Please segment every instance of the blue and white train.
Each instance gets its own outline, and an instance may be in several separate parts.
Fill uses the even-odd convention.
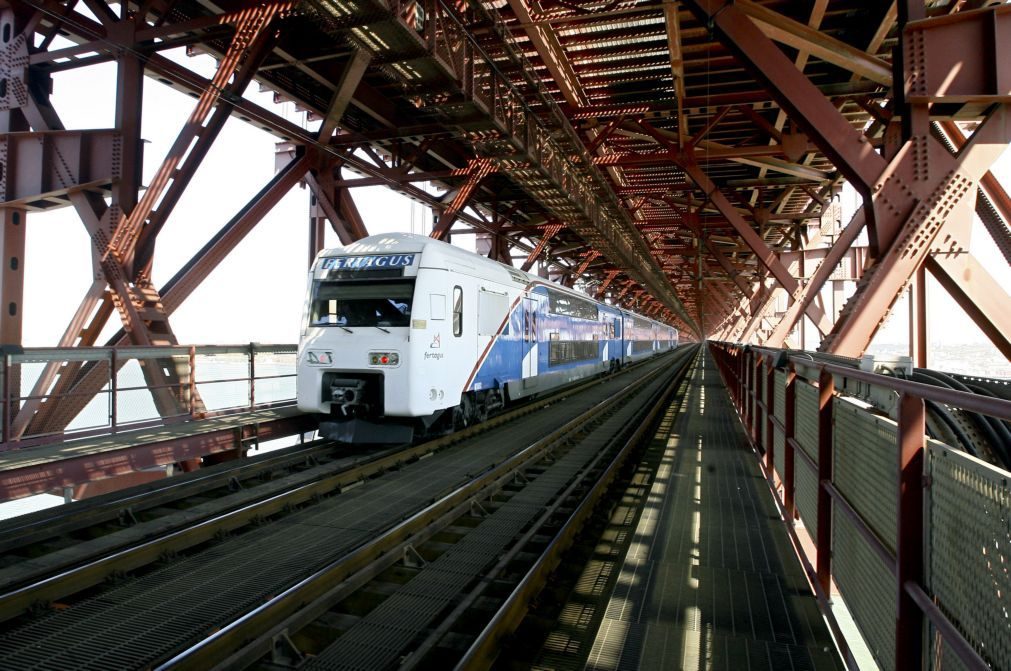
[[[320,431],[328,437],[357,442],[409,442],[415,429],[427,429],[436,424],[460,427],[480,420],[509,402],[608,371],[677,346],[679,333],[672,327],[594,300],[573,290],[431,238],[404,233],[370,236],[345,247],[321,252],[311,268],[298,354],[297,401],[300,411],[322,414]]]

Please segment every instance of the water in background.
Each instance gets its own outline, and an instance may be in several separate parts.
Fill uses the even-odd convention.
[[[221,355],[197,355],[195,364],[197,393],[207,412],[246,409],[250,407],[249,361],[245,354],[225,354]],[[148,388],[141,365],[137,360],[130,360],[117,372],[116,417],[117,427],[126,428],[131,424],[159,419],[160,415],[155,406],[152,393]],[[256,356],[253,396],[257,406],[295,400],[294,354],[270,354]],[[111,382],[107,382],[67,426],[67,432],[112,427],[112,405]],[[45,367],[45,363],[27,363],[21,365],[21,396],[28,396]],[[107,360],[97,360],[103,373],[108,379],[110,367]],[[186,364],[187,357],[178,357],[179,363]],[[172,394],[179,395],[181,390],[175,389]],[[187,393],[184,389],[181,394],[185,398]]]

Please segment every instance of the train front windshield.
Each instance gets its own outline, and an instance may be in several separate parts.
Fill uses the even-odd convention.
[[[395,281],[373,282],[316,280],[313,285],[309,309],[309,325],[314,326],[365,327],[409,327],[414,285],[414,281]]]

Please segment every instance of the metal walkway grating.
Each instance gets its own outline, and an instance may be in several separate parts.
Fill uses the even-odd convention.
[[[799,671],[843,668],[764,480],[712,360],[704,353],[695,369],[687,396],[666,438],[668,446],[636,530],[636,539],[629,549],[585,666],[590,669],[791,669]]]
[[[364,671],[393,668],[404,654],[411,652],[410,644],[436,623],[437,617],[461,597],[462,590],[481,576],[485,567],[495,562],[508,548],[525,527],[533,521],[599,453],[634,415],[637,404],[632,402],[604,420],[595,431],[549,465],[520,492],[503,504],[455,545],[425,567],[396,593],[383,602],[323,651],[304,668],[310,671]]]

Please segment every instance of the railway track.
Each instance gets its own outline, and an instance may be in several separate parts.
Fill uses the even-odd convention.
[[[129,496],[133,526],[96,537],[93,556],[53,559],[61,550],[41,557],[51,568],[64,560],[68,565],[27,576],[24,568],[0,597],[0,616],[9,620],[6,634],[0,636],[0,652],[7,668],[140,668],[161,663],[203,668],[232,654],[251,634],[250,622],[268,605],[335,563],[342,567],[330,577],[344,579],[375,550],[376,539],[397,539],[413,525],[431,526],[427,511],[438,503],[441,515],[457,515],[461,505],[467,509],[487,491],[489,473],[498,473],[516,458],[515,446],[538,435],[563,413],[578,414],[608,398],[627,377],[617,377],[547,399],[433,443],[371,455],[334,455],[332,447],[319,444],[264,460],[259,470],[209,472],[203,484],[179,481],[175,497],[159,488]],[[98,501],[75,521],[60,522],[61,538],[112,523],[114,502]],[[28,520],[20,527],[43,548],[45,532],[31,526],[39,520]],[[666,357],[629,374],[636,377],[671,363]],[[221,490],[213,514],[211,502],[199,500],[213,489]],[[284,648],[284,636],[270,638],[271,649]],[[142,518],[164,508],[172,512],[145,522]],[[296,598],[294,612],[304,608],[307,600]],[[497,491],[509,491],[507,484],[495,479]],[[141,541],[125,541],[129,531]],[[0,543],[11,541],[0,529]],[[79,521],[91,516],[92,526]],[[230,637],[237,630],[243,641]]]
[[[154,561],[162,552],[176,553],[205,541],[211,535],[230,532],[275,513],[279,506],[300,505],[305,499],[326,494],[412,460],[427,456],[462,440],[502,426],[599,383],[593,380],[517,407],[469,429],[416,446],[400,446],[378,450],[321,440],[246,459],[227,462],[195,472],[64,506],[57,515],[51,509],[0,522],[0,622],[22,614],[26,609],[39,607],[121,573]]]

